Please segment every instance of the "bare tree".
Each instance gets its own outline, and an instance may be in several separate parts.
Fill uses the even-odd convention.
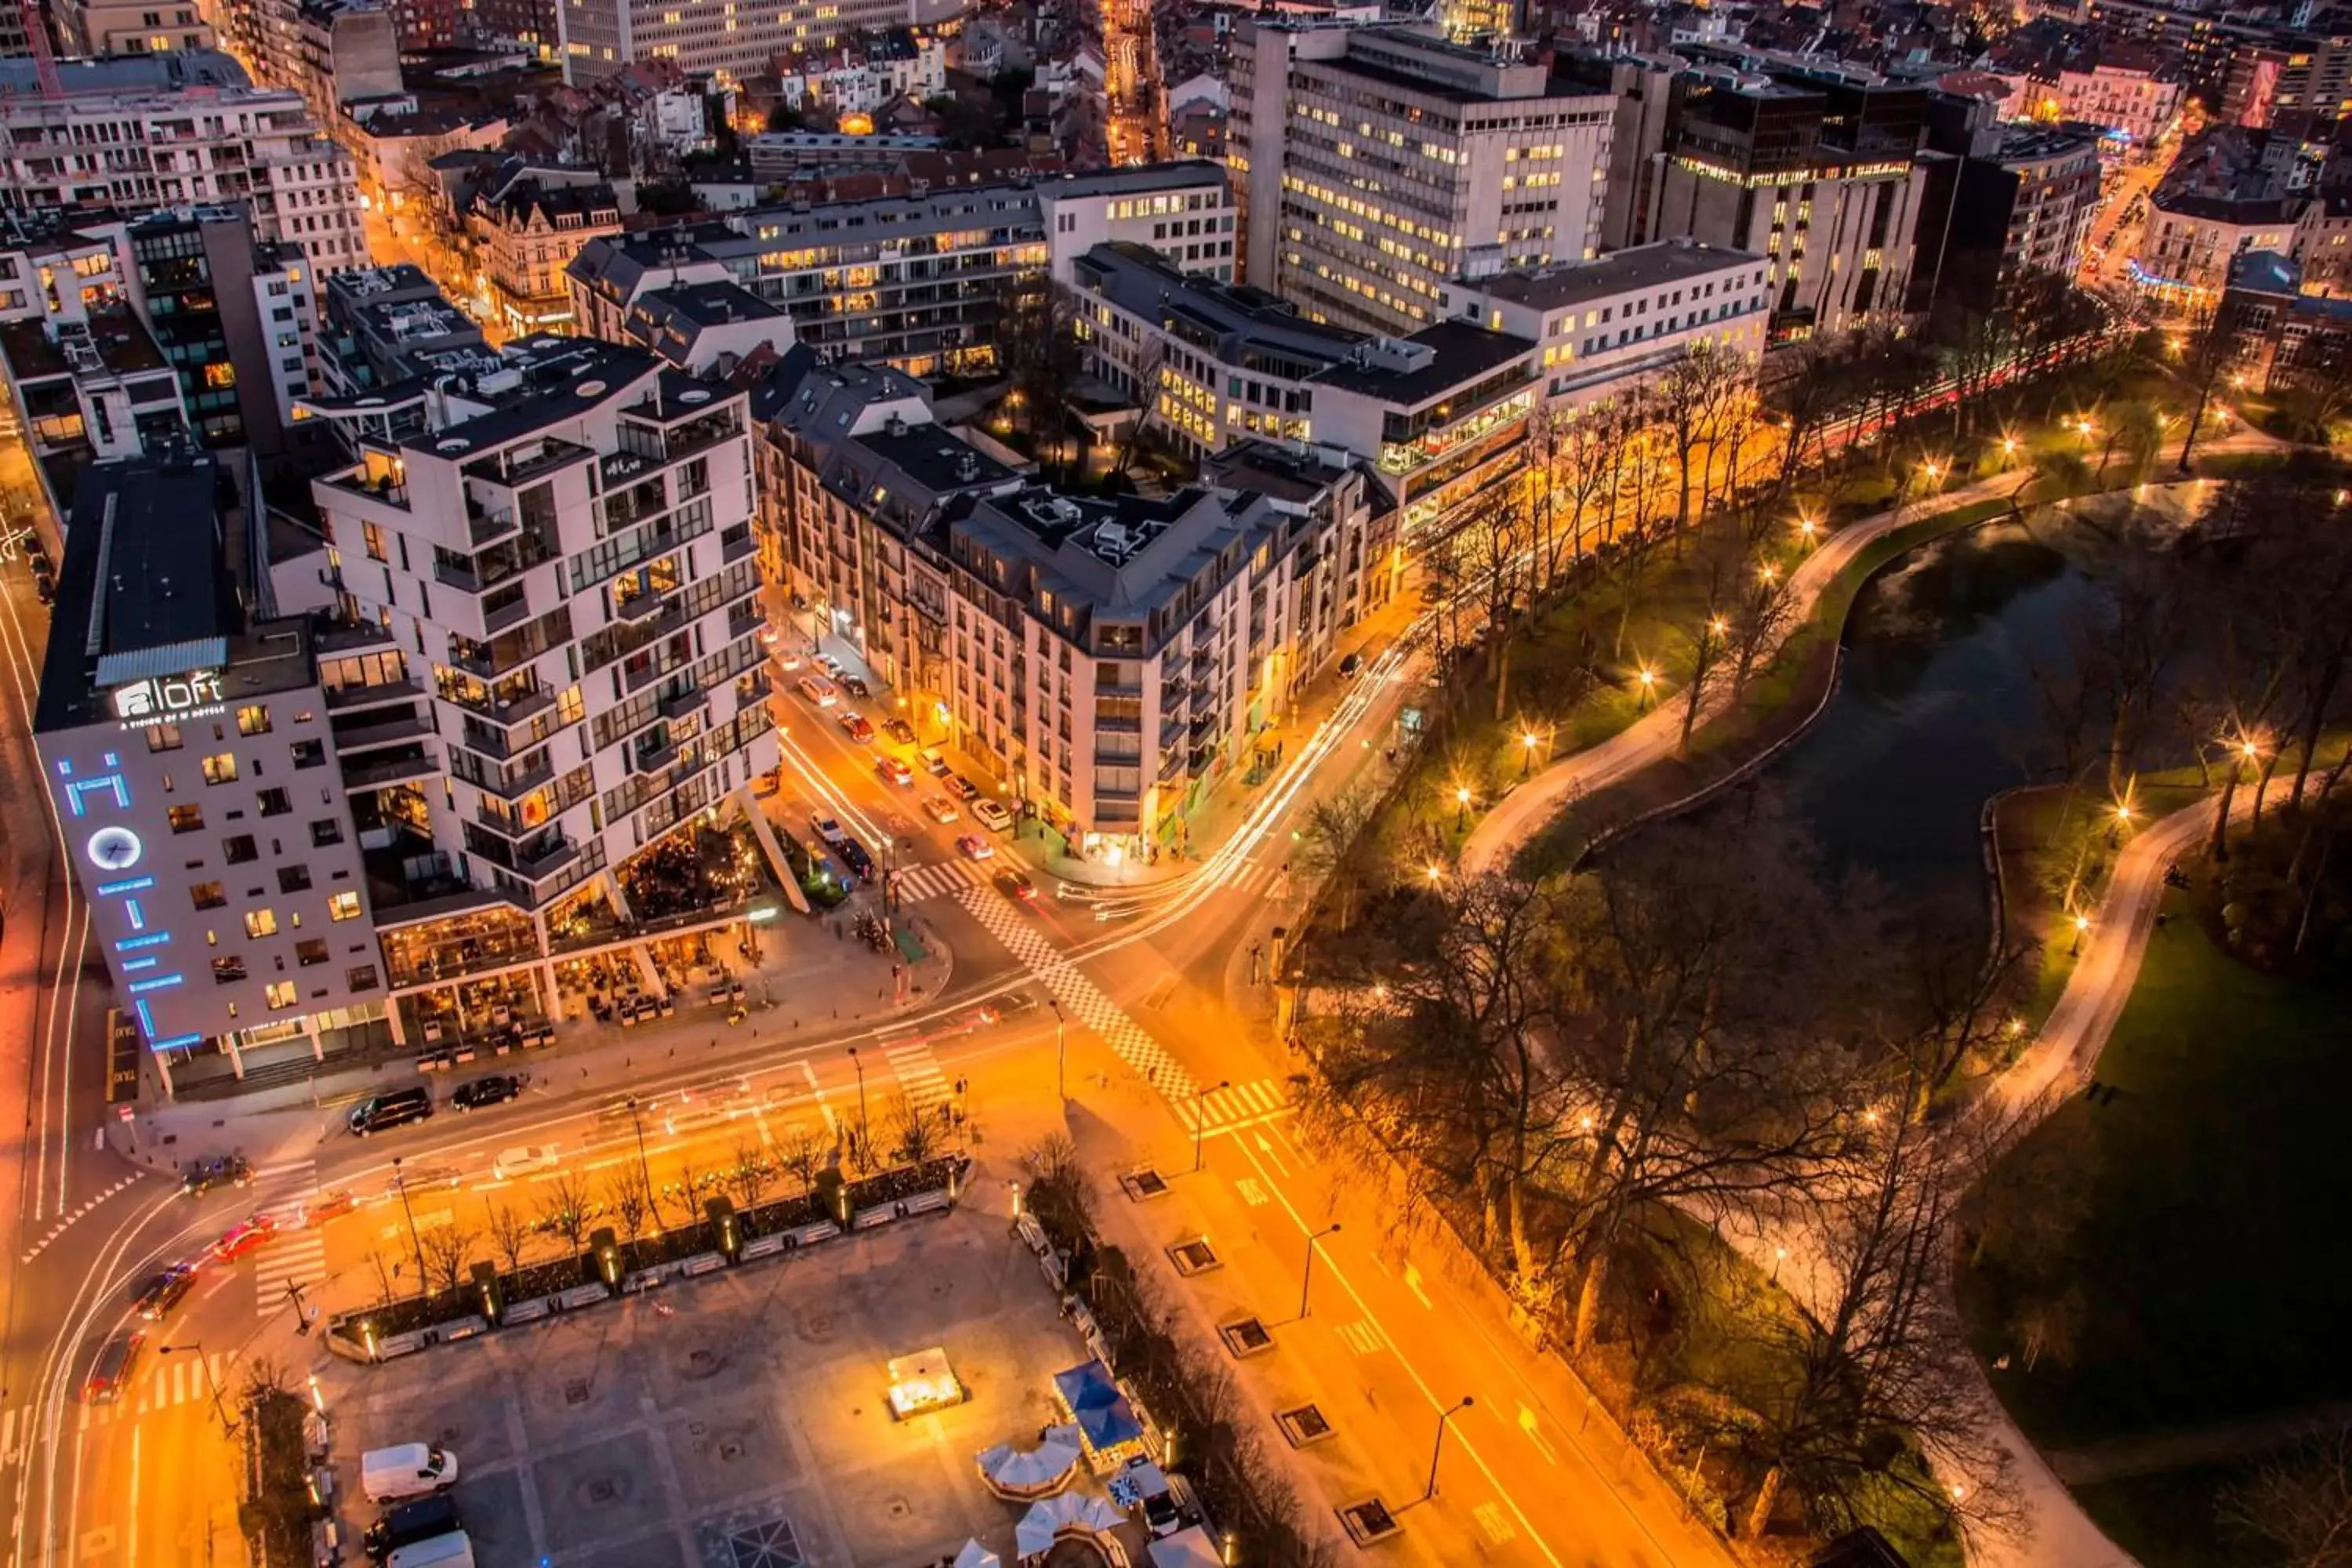
[[[505,1261],[509,1273],[520,1270],[522,1256],[529,1248],[533,1233],[530,1218],[521,1212],[506,1204],[488,1205],[487,1215],[487,1232],[492,1244]]]
[[[2218,1504],[2221,1521],[2263,1543],[2280,1568],[2352,1568],[2352,1428],[2341,1428],[2305,1442],[2295,1453],[2264,1461],[2251,1477],[2227,1489]]]
[[[698,1191],[702,1177],[688,1158],[681,1157],[677,1181],[665,1188],[659,1196],[667,1196],[676,1204],[682,1216],[681,1225],[690,1226],[702,1218]],[[656,1203],[656,1221],[660,1224],[658,1201]]]
[[[1364,884],[1374,872],[1372,847],[1365,842],[1377,816],[1377,802],[1367,790],[1351,790],[1314,800],[1299,827],[1299,856],[1304,871],[1321,882],[1323,894],[1332,901],[1339,931],[1344,934],[1352,923],[1355,904]]]
[[[890,1109],[890,1134],[895,1142],[895,1152],[909,1164],[920,1165],[937,1153],[945,1135],[944,1121],[938,1107],[920,1104],[902,1088],[895,1093]]]
[[[619,1223],[624,1240],[634,1242],[641,1237],[652,1209],[650,1199],[641,1176],[635,1170],[616,1169],[606,1177],[603,1199]]]
[[[807,1124],[795,1124],[777,1141],[778,1164],[782,1171],[791,1174],[803,1196],[814,1191],[819,1174],[825,1166],[824,1141]]]
[[[1729,641],[1730,623],[1711,600],[1694,638],[1692,659],[1683,697],[1684,710],[1677,747],[1686,752],[1699,712],[1710,689],[1710,682]]]
[[[2191,324],[2186,335],[2182,353],[2181,377],[2195,390],[2196,399],[2185,429],[2178,466],[2182,476],[2189,473],[2195,446],[2215,391],[2241,361],[2242,351],[2235,308],[2224,303]]]
[[[776,1169],[769,1162],[756,1141],[745,1137],[735,1144],[731,1161],[725,1173],[727,1184],[736,1202],[746,1210],[757,1206],[772,1183]]]
[[[464,1279],[477,1236],[471,1227],[451,1222],[421,1231],[417,1241],[429,1274],[428,1289],[446,1293],[456,1293]]]
[[[538,1202],[538,1217],[545,1227],[563,1239],[575,1250],[584,1246],[589,1228],[589,1212],[592,1200],[584,1179],[568,1171],[557,1176]]]

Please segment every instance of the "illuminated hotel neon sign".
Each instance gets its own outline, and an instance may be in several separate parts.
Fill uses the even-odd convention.
[[[112,689],[111,700],[114,714],[125,729],[144,729],[222,712],[226,703],[218,670],[199,669],[184,674],[146,679]]]

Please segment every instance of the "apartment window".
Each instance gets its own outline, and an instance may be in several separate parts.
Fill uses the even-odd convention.
[[[224,839],[223,844],[226,860],[232,865],[248,863],[257,858],[257,851],[255,838],[248,835],[236,835]]]
[[[299,992],[295,983],[289,982],[271,982],[267,988],[266,998],[268,1006],[273,1009],[281,1009],[296,1005],[299,998]]]
[[[237,727],[241,735],[249,737],[269,732],[272,727],[268,707],[257,704],[239,707],[236,716]]]
[[[294,767],[299,770],[324,765],[325,758],[322,742],[315,739],[293,742],[289,748]]]
[[[347,968],[347,988],[353,993],[375,989],[380,983],[376,968],[373,964],[362,964]]]
[[[369,558],[379,563],[385,563],[388,559],[384,547],[382,531],[374,522],[362,522],[362,537],[365,552]]]
[[[250,938],[259,939],[276,935],[278,926],[274,910],[263,909],[247,912],[245,917],[245,926]]]
[[[184,742],[177,725],[159,724],[146,730],[147,745],[151,752],[159,752],[179,749]]]
[[[329,910],[331,921],[341,921],[358,918],[361,912],[360,900],[356,891],[342,891],[335,894],[330,899]]]
[[[245,963],[241,954],[214,959],[211,965],[216,984],[227,984],[242,981],[247,977]]]
[[[324,963],[330,961],[328,943],[323,939],[307,939],[297,942],[296,952],[299,964],[306,967]]]
[[[258,794],[258,806],[261,816],[269,817],[289,814],[291,809],[289,797],[286,790],[278,788],[263,789]]]
[[[233,753],[224,752],[205,756],[202,764],[203,774],[208,785],[235,781],[238,776],[236,758]]]
[[[194,907],[200,910],[222,907],[226,902],[222,884],[217,881],[209,881],[192,885],[190,891]]]
[[[279,868],[277,876],[281,893],[290,894],[309,889],[312,885],[311,873],[307,866],[298,864]]]
[[[205,825],[201,806],[194,805],[184,805],[171,807],[166,816],[172,830],[174,834],[200,831]]]
[[[310,825],[310,837],[314,847],[322,847],[341,844],[343,836],[340,822],[334,819],[313,820]]]

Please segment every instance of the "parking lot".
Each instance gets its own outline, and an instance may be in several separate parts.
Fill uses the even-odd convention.
[[[456,1499],[484,1568],[739,1568],[790,1563],[883,1568],[933,1563],[975,1535],[1011,1561],[1015,1509],[992,1498],[975,1479],[974,1452],[1000,1440],[1026,1445],[1050,1418],[1050,1375],[1086,1356],[1027,1250],[1008,1235],[1003,1216],[967,1209],[837,1241],[786,1262],[753,1264],[643,1297],[366,1369],[337,1362],[327,1384],[344,1521],[356,1532],[375,1512],[358,1491],[358,1455],[370,1448],[418,1440],[440,1442],[459,1457]],[[887,1362],[941,1346],[970,1394],[967,1404],[899,1422],[888,1408]]]

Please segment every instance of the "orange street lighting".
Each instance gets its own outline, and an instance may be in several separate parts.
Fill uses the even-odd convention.
[[[1709,629],[1713,634],[1719,637],[1725,635],[1727,629],[1727,625],[1724,618],[1718,616],[1711,619],[1708,624]]]
[[[1444,873],[1440,866],[1433,862],[1427,865],[1425,868],[1426,879],[1433,885],[1442,881]]]
[[[1655,672],[1645,667],[1639,669],[1639,680],[1645,689],[1654,686],[1655,681]]]
[[[2004,457],[2014,457],[2018,447],[2018,441],[2012,437],[2004,437],[2000,444]]]
[[[1538,736],[1532,731],[1526,731],[1520,737],[1523,749],[1522,777],[1527,777],[1532,766],[1532,760],[1538,742]]]
[[[1941,470],[1940,466],[1936,461],[1930,460],[1924,465],[1924,470],[1928,479],[1932,481],[1940,478]]]
[[[1760,579],[1769,585],[1777,582],[1779,572],[1777,565],[1768,563],[1759,568],[1759,574]]]
[[[1457,805],[1457,833],[1466,826],[1466,813],[1472,798],[1472,792],[1465,786],[1459,786],[1454,791]]]

